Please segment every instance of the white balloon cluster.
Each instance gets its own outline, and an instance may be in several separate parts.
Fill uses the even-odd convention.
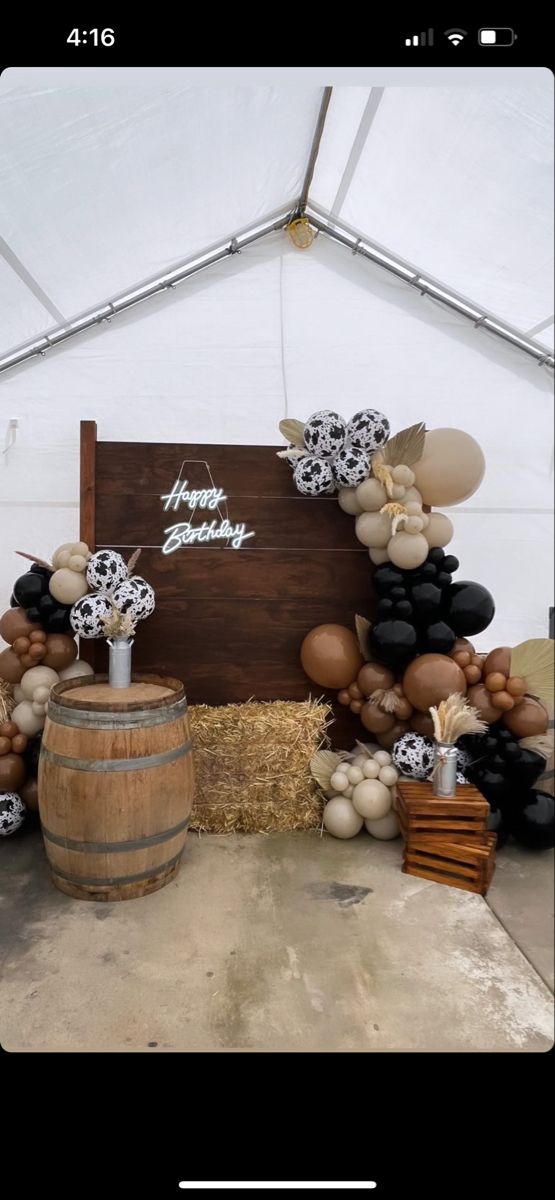
[[[19,684],[14,686],[14,698],[17,704],[10,716],[21,732],[31,738],[41,731],[45,723],[49,694],[52,686],[61,679],[71,678],[93,673],[90,665],[77,658],[66,668],[58,672],[51,668],[41,665],[28,669],[23,675]]]
[[[334,836],[343,839],[355,837],[364,825],[369,833],[379,840],[391,840],[401,832],[394,808],[395,790],[399,772],[392,762],[392,756],[386,751],[373,744],[357,743],[355,749],[347,756],[326,751],[317,752],[311,763],[312,774],[322,787],[327,800],[324,810],[323,823],[326,830]]]
[[[333,493],[337,487],[354,487],[367,478],[370,472],[371,455],[387,441],[390,429],[388,419],[381,413],[372,409],[360,410],[348,423],[339,413],[329,410],[321,410],[313,414],[303,426],[298,422],[283,422],[280,427],[286,435],[292,434],[295,440],[289,451],[282,452],[294,468],[294,481],[297,488],[302,494],[314,497]]]

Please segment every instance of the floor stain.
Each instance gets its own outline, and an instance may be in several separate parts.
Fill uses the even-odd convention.
[[[333,881],[324,881],[306,884],[304,889],[312,898],[337,901],[343,907],[347,907],[361,903],[374,889],[360,885],[348,885]]]

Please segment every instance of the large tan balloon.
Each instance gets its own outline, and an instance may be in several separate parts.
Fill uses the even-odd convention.
[[[378,779],[365,779],[356,785],[353,792],[352,803],[356,811],[366,819],[376,820],[382,818],[392,808],[392,797],[390,788]]]
[[[53,574],[49,582],[49,590],[51,595],[62,604],[73,604],[89,591],[85,575],[71,570],[67,567],[62,567]]]
[[[432,717],[427,713],[415,711],[408,722],[410,729],[426,737],[434,739],[434,729]]]
[[[530,737],[546,733],[548,726],[548,714],[540,702],[526,695],[523,700],[512,710],[504,713],[504,724],[515,737],[519,738]]]
[[[28,620],[25,610],[19,607],[15,607],[5,611],[0,619],[0,636],[8,643],[12,645],[15,640],[20,637],[29,637],[30,633],[41,629],[40,624],[34,623]]]
[[[369,548],[368,552],[371,562],[375,565],[381,565],[384,563],[389,561],[389,557],[387,549]]]
[[[406,733],[408,732],[411,727],[409,721],[397,721],[390,729],[385,732],[381,732],[376,735],[380,746],[387,751],[391,751],[396,742]]]
[[[435,706],[454,693],[466,693],[466,679],[462,670],[455,661],[446,655],[430,653],[419,656],[410,663],[404,674],[402,684],[404,694],[412,705],[420,711],[426,713],[431,706]]]
[[[388,499],[386,491],[382,484],[375,478],[371,477],[356,487],[356,497],[357,501],[360,506],[359,511],[375,512],[378,511],[387,503]]]
[[[383,711],[375,705],[367,702],[363,706],[360,713],[360,719],[367,730],[373,733],[378,734],[388,732],[396,723],[395,717],[391,714]]]
[[[368,662],[363,665],[358,673],[357,682],[359,688],[363,695],[367,697],[371,695],[375,690],[380,689],[388,690],[393,687],[395,680],[393,672],[388,668],[379,663]]]
[[[432,512],[429,516],[428,524],[424,531],[425,538],[430,548],[443,547],[447,546],[453,538],[454,530],[452,522],[446,515],[439,512]]]
[[[53,684],[58,682],[59,677],[56,671],[51,668],[42,665],[31,668],[24,673],[21,680],[21,687],[26,700],[33,701],[35,691],[39,688],[44,687],[50,688]],[[14,715],[13,719],[17,724],[17,719]],[[28,730],[22,730],[24,733]]]
[[[37,715],[33,710],[31,701],[27,700],[23,700],[13,710],[12,716],[21,732],[25,734],[29,737],[33,737],[37,733],[43,728],[45,721],[45,714]]]
[[[13,753],[9,753],[4,755],[0,756],[0,793],[4,791],[13,791],[18,792],[25,779],[26,772],[23,760],[20,755]]]
[[[305,638],[301,647],[300,656],[303,669],[310,679],[323,687],[338,689],[346,688],[355,680],[363,663],[357,640],[353,632],[345,627],[333,624],[323,624],[312,629]]]
[[[387,546],[391,536],[391,520],[387,515],[376,512],[364,512],[356,518],[355,529],[358,540],[364,545],[368,547],[383,549]]]
[[[67,634],[48,634],[46,641],[46,648],[47,652],[42,661],[42,665],[46,666],[58,671],[67,667],[77,658],[77,645],[73,637]]]
[[[388,542],[387,549],[390,561],[403,570],[410,570],[418,568],[425,562],[430,548],[425,536],[421,533],[412,534],[399,530]]]
[[[461,430],[450,428],[431,429],[426,435],[423,456],[414,466],[415,484],[422,496],[423,503],[434,507],[451,506],[462,502],[474,494],[481,484],[485,471],[485,459],[480,446],[469,434]]]
[[[38,800],[38,783],[36,779],[28,779],[24,784],[19,786],[19,794],[28,809],[34,811],[38,811],[39,807]]]
[[[358,501],[356,494],[356,489],[352,487],[343,487],[339,489],[337,500],[342,510],[350,515],[357,516],[364,510]]]
[[[25,669],[16,653],[9,647],[0,653],[0,679],[11,684],[19,684]]]
[[[337,838],[348,839],[357,835],[362,828],[364,819],[357,813],[349,798],[342,796],[334,796],[325,806],[323,816],[323,824],[327,831]]]
[[[469,706],[476,708],[480,717],[490,725],[500,719],[501,711],[492,704],[492,695],[485,687],[482,682],[468,688],[467,695],[467,702]]]
[[[79,659],[77,659],[59,672],[60,679],[67,679],[95,673],[94,672],[93,668],[87,663]]]
[[[366,819],[364,823],[367,830],[371,835],[379,840],[392,840],[400,835],[400,827],[398,818],[392,807],[385,815],[377,819]]]

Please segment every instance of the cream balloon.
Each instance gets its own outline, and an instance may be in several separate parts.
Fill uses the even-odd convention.
[[[399,531],[387,542],[387,549],[390,560],[398,567],[404,570],[414,569],[422,565],[426,559],[429,551],[429,545],[423,533],[417,533],[413,534]]]
[[[27,670],[22,677],[20,685],[25,699],[31,701],[34,699],[35,692],[40,688],[45,687],[49,690],[59,679],[58,673],[51,668],[43,666],[37,666]]]
[[[66,566],[70,556],[74,551],[74,543],[66,543],[59,546],[54,552],[51,559],[52,566],[56,569]]]
[[[73,604],[87,594],[89,589],[84,574],[71,570],[68,566],[58,569],[49,580],[49,590],[51,595],[62,604]]]
[[[17,684],[13,686],[13,697],[16,704],[18,704],[25,699],[25,697],[20,685],[21,684]]]
[[[406,489],[405,494],[403,499],[403,503],[406,507],[406,505],[411,502],[417,502],[422,506],[422,498],[421,494],[415,486],[411,486]]]
[[[387,502],[388,498],[384,487],[376,478],[370,477],[355,488],[357,502],[360,506],[359,511],[375,512],[380,510]]]
[[[383,749],[377,749],[374,755],[374,760],[382,767],[392,764],[392,755],[387,751]]]
[[[391,537],[391,520],[387,515],[376,512],[365,512],[356,518],[356,535],[360,542],[368,547],[385,549]]]
[[[73,663],[58,673],[61,680],[92,674],[94,674],[93,668],[87,663],[77,658]]]
[[[389,561],[389,556],[386,549],[370,548],[368,552],[370,559],[374,565],[379,565]]]
[[[33,737],[43,728],[45,720],[44,713],[40,715],[34,713],[32,703],[28,700],[22,700],[14,709],[11,715],[11,719],[16,723],[21,733],[25,734],[29,737]]]
[[[355,786],[352,800],[353,806],[362,818],[374,820],[383,817],[391,809],[392,799],[389,788],[377,779],[366,779]]]
[[[429,520],[424,535],[430,548],[440,547],[442,548],[448,545],[453,538],[454,530],[452,522],[445,514],[438,512],[432,512],[429,516]]]
[[[466,431],[450,428],[431,429],[426,435],[423,456],[414,466],[415,482],[425,504],[435,507],[450,506],[463,502],[477,491],[485,474],[485,459],[479,444]]]
[[[329,833],[340,839],[350,839],[359,833],[363,825],[363,819],[355,810],[350,800],[343,795],[334,797],[325,805],[323,817],[324,826]]]
[[[396,784],[399,777],[399,773],[393,765],[384,765],[379,771],[379,780],[386,786],[391,787]]]
[[[400,835],[400,826],[398,817],[392,809],[382,817],[374,820],[366,819],[364,823],[367,830],[372,836],[379,840],[392,840]]]
[[[339,489],[337,498],[339,505],[343,511],[351,515],[358,516],[363,510],[356,496],[356,489],[352,487],[343,487]]]

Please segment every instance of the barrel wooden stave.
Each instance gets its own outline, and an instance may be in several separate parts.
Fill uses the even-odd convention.
[[[56,720],[46,719],[39,769],[39,803],[46,851],[57,888],[80,899],[117,900],[142,896],[158,889],[176,875],[184,845],[193,799],[194,780],[189,725],[184,702],[166,704],[168,721],[131,729],[99,729],[59,724],[64,718],[63,690],[57,684],[52,697]],[[68,708],[69,720],[93,725],[95,713],[80,704],[79,710]],[[110,688],[110,724],[117,724],[118,714],[114,707],[114,692]],[[148,711],[148,698],[142,695],[139,712]],[[74,769],[76,759],[84,768],[89,762],[94,769]],[[157,699],[153,709],[163,708],[164,700]],[[97,709],[104,721],[109,710]],[[150,759],[150,764],[135,765],[142,759]],[[171,709],[176,709],[175,719],[171,719]]]

